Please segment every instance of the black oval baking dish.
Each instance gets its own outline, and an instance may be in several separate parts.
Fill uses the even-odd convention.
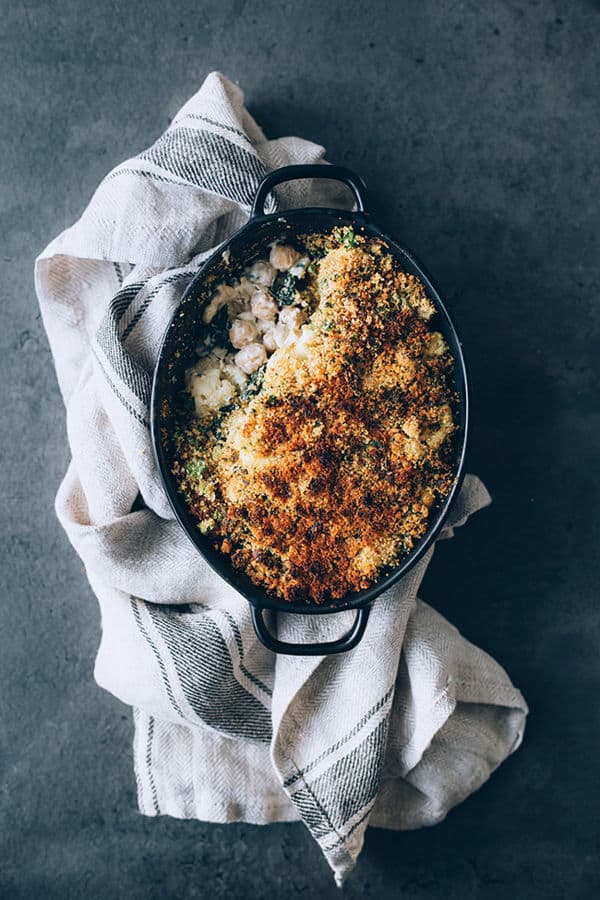
[[[151,405],[151,427],[155,456],[166,494],[177,518],[194,545],[218,574],[245,597],[251,605],[254,626],[259,639],[274,652],[301,655],[324,655],[351,650],[364,635],[372,602],[409,571],[431,545],[442,526],[462,480],[468,428],[469,407],[467,382],[463,350],[454,326],[438,292],[414,256],[378,228],[366,211],[364,182],[346,168],[323,165],[285,166],[267,175],[258,188],[249,222],[221,245],[201,267],[187,288],[165,334],[154,374]],[[310,601],[287,602],[254,585],[246,574],[233,568],[228,556],[217,550],[208,537],[201,534],[171,473],[172,451],[170,438],[176,397],[182,391],[185,370],[195,357],[194,350],[203,331],[202,312],[213,286],[223,279],[231,279],[262,253],[269,242],[293,240],[296,235],[329,231],[336,226],[351,226],[356,233],[383,239],[404,270],[419,277],[436,308],[433,324],[444,336],[455,361],[454,384],[457,400],[456,412],[458,427],[453,440],[454,485],[447,496],[431,509],[428,529],[399,565],[387,571],[369,588],[328,603],[317,604]],[[351,189],[355,198],[355,211],[324,208],[289,209],[282,213],[265,214],[264,207],[268,195],[276,185],[290,179],[338,179]],[[295,644],[280,641],[269,631],[263,615],[264,609],[295,614],[330,614],[349,609],[357,610],[355,620],[350,630],[338,640],[322,643]]]

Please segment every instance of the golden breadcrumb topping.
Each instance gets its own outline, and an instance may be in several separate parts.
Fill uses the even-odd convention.
[[[276,282],[271,296],[290,311],[276,321],[295,324],[235,399],[212,416],[183,416],[174,434],[176,451],[172,470],[203,533],[259,586],[281,598],[321,603],[371,586],[386,568],[397,565],[426,531],[431,506],[450,492],[454,477],[451,457],[454,395],[452,385],[453,360],[442,335],[427,325],[436,310],[419,279],[403,271],[382,240],[357,236],[349,229],[337,229],[327,235],[311,235],[295,242],[291,262],[307,256],[310,262],[277,298]],[[275,260],[288,258],[280,249]]]

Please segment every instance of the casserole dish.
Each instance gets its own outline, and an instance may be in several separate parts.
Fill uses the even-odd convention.
[[[364,183],[356,174],[345,168],[318,164],[283,167],[267,175],[258,187],[249,222],[216,250],[203,264],[188,286],[168,327],[160,350],[153,381],[151,405],[151,430],[156,461],[165,491],[177,518],[197,549],[221,577],[250,602],[255,631],[260,640],[273,652],[301,655],[324,655],[350,650],[359,642],[365,631],[372,602],[411,569],[432,543],[444,522],[453,499],[459,489],[463,473],[468,425],[468,393],[464,357],[457,333],[439,294],[413,255],[380,230],[367,214]],[[384,571],[370,587],[338,599],[317,604],[307,599],[286,601],[256,586],[244,572],[234,568],[228,556],[217,550],[208,537],[199,531],[197,519],[192,515],[172,473],[173,453],[172,439],[174,415],[185,385],[185,371],[194,355],[194,349],[207,327],[203,322],[203,310],[215,285],[238,274],[272,242],[294,241],[295,236],[329,232],[334,226],[351,227],[355,233],[385,241],[387,249],[403,270],[419,278],[435,308],[434,326],[443,336],[454,360],[453,387],[456,399],[455,419],[456,425],[451,452],[453,480],[449,493],[431,508],[426,531],[397,566]],[[301,208],[265,214],[265,201],[276,185],[290,179],[337,179],[351,189],[355,199],[355,211],[324,208]],[[265,610],[298,614],[329,614],[348,609],[357,611],[353,626],[340,639],[323,643],[289,643],[281,641],[272,634],[264,617]]]

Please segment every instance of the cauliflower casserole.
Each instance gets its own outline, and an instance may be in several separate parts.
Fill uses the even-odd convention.
[[[315,603],[336,599],[371,586],[388,568],[396,566],[426,531],[431,507],[450,492],[454,479],[452,452],[454,425],[453,359],[442,334],[427,325],[436,310],[419,279],[403,271],[383,240],[355,234],[351,228],[334,228],[330,233],[305,235],[288,244],[273,243],[231,283],[218,285],[204,302],[202,338],[186,373],[187,408],[179,413],[174,430],[172,472],[200,531],[256,585],[282,599]]]

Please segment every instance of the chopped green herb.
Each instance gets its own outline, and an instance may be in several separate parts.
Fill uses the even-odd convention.
[[[246,400],[255,395],[258,394],[262,386],[266,367],[264,363],[249,379],[247,384],[244,390],[241,394],[241,400]]]
[[[186,474],[190,477],[196,479],[202,478],[206,468],[206,462],[201,459],[197,460],[193,460],[187,463],[186,468]]]
[[[345,227],[336,227],[333,231],[334,240],[339,244],[343,244],[346,248],[350,248],[358,246],[358,243],[356,239],[356,235],[352,226],[347,226]]]
[[[281,307],[290,305],[294,303],[297,296],[296,283],[297,279],[289,272],[278,274],[275,280],[272,291],[278,303]]]
[[[358,246],[355,233],[352,227],[350,226],[344,229],[343,236],[343,242],[345,247],[349,248]]]

